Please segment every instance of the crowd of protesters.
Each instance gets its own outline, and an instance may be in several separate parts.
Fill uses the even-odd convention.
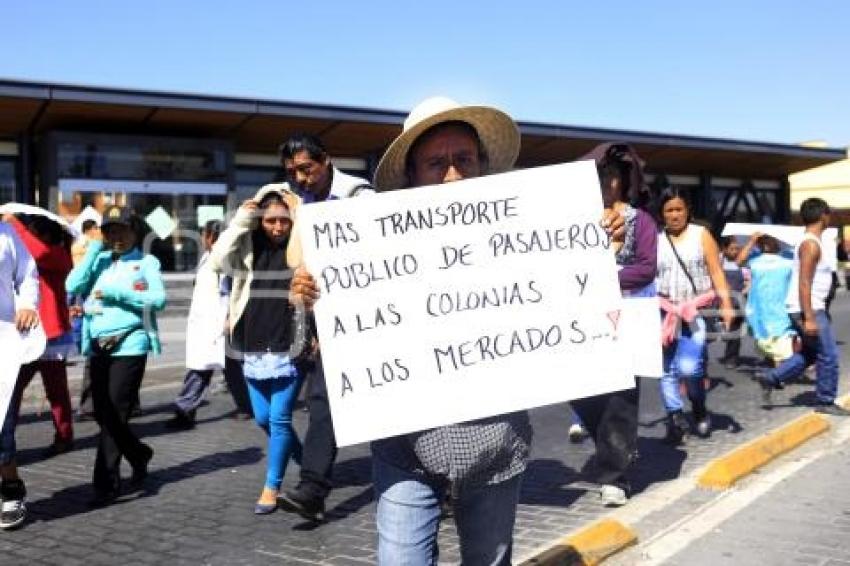
[[[266,474],[253,512],[263,516],[283,507],[313,521],[322,521],[337,452],[319,345],[311,310],[320,295],[315,278],[302,266],[300,244],[293,229],[298,208],[312,203],[461,180],[512,170],[520,149],[520,134],[512,118],[495,108],[461,105],[444,98],[430,98],[415,108],[377,166],[374,183],[339,171],[318,137],[295,134],[280,147],[286,182],[266,185],[239,207],[230,222],[208,221],[202,228],[203,253],[198,264],[186,334],[186,373],[168,429],[190,429],[216,369],[222,371],[240,413],[250,414],[267,436]],[[746,240],[727,236],[720,247],[711,231],[693,218],[687,194],[672,186],[654,194],[644,180],[644,163],[631,145],[603,143],[582,158],[596,162],[605,211],[599,221],[612,240],[622,296],[659,298],[663,371],[657,391],[649,392],[638,375],[633,388],[573,401],[574,426],[594,441],[601,499],[605,505],[626,505],[631,492],[629,474],[637,453],[639,396],[659,394],[667,413],[665,441],[673,445],[712,434],[706,383],[708,341],[719,334],[725,342],[723,365],[732,370],[741,362],[741,339],[747,327],[769,366],[755,374],[765,398],[814,364],[818,411],[840,417],[849,413],[835,403],[838,386],[838,352],[827,309],[835,278],[823,234],[830,221],[830,207],[820,199],[807,199],[800,208],[805,232],[802,241],[788,245],[760,232]],[[37,372],[41,374],[56,431],[48,456],[73,448],[72,410],[65,364],[76,349],[86,358],[81,414],[91,413],[101,429],[92,474],[92,506],[107,506],[123,493],[143,488],[154,453],[130,426],[149,354],[161,351],[155,314],[165,308],[166,296],[158,259],[141,250],[142,220],[126,207],[109,206],[99,222],[87,221],[75,243],[66,227],[44,215],[6,214],[0,227],[0,319],[23,331],[42,326],[48,343],[40,358],[21,366],[0,436],[0,529],[18,527],[26,518],[26,489],[15,464],[15,430],[24,390]],[[380,564],[436,562],[438,525],[448,506],[455,517],[464,564],[509,564],[514,518],[534,432],[527,412],[521,411],[372,442]],[[293,409],[303,385],[310,420],[302,443],[292,426]],[[293,489],[281,489],[289,460],[299,466],[299,482]],[[122,458],[132,467],[129,480],[120,478]],[[688,416],[682,392],[691,403]]]

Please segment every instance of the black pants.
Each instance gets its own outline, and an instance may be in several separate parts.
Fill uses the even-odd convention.
[[[224,376],[226,384],[236,406],[238,412],[251,416],[253,416],[251,405],[245,380],[243,373],[241,361],[227,356],[225,358]]]
[[[597,481],[602,485],[615,484],[623,487],[628,485],[625,475],[628,469],[633,462],[637,453],[637,436],[639,389],[636,387],[628,390],[618,391],[572,401],[570,403],[596,445],[596,464],[599,474]]]
[[[94,488],[103,491],[117,490],[120,485],[120,464],[122,455],[135,468],[144,465],[150,456],[150,449],[138,439],[129,426],[130,413],[138,398],[139,390],[144,374],[147,356],[113,356],[104,355],[91,357],[91,389],[95,418],[101,429],[93,477]]]
[[[735,361],[739,358],[741,346],[741,329],[745,318],[739,317],[735,317],[732,322],[731,326],[728,330],[723,339],[725,343],[724,361],[730,362]]]
[[[79,410],[80,414],[88,414],[93,413],[93,403],[91,397],[91,359],[87,356],[85,359],[81,385],[79,405]]]
[[[337,453],[337,449],[330,411],[327,391],[321,361],[319,360],[310,374],[308,399],[309,419],[308,428],[304,439],[300,479],[298,490],[306,495],[320,499],[326,498],[332,487],[331,478],[332,469]]]

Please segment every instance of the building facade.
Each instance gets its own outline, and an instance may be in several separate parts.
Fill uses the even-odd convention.
[[[99,210],[111,203],[127,204],[157,224],[160,237],[153,239],[154,250],[169,272],[192,269],[198,252],[196,230],[203,221],[230,211],[263,184],[283,178],[276,149],[285,136],[300,130],[318,135],[324,141],[339,168],[369,178],[385,148],[400,131],[406,112],[340,106],[0,80],[0,203],[12,200],[37,204],[72,219],[89,206]],[[616,140],[633,144],[646,162],[649,181],[657,186],[676,185],[688,189],[696,214],[718,228],[727,220],[787,222],[790,217],[789,174],[844,158],[844,150],[524,122],[520,122],[522,149],[517,166],[528,167],[574,160],[599,143]]]

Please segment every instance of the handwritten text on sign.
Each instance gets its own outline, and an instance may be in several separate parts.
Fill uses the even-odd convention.
[[[337,443],[346,445],[534,407],[635,386],[628,368],[629,355],[617,355],[615,338],[621,297],[609,239],[599,224],[603,207],[594,163],[581,162],[496,175],[447,184],[303,206],[298,221],[307,267],[318,281],[322,296],[316,306],[316,318]]]

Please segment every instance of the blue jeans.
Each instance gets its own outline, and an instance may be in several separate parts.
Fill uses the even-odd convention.
[[[667,412],[682,411],[684,406],[679,391],[679,382],[681,378],[685,380],[689,398],[692,404],[703,406],[705,402],[706,392],[704,383],[706,346],[706,324],[702,317],[698,317],[688,325],[683,325],[677,339],[669,345],[663,348],[663,375],[660,382],[662,398]]]
[[[833,404],[837,395],[839,375],[839,357],[836,340],[831,326],[829,318],[824,310],[819,310],[814,313],[818,328],[818,335],[816,339],[804,340],[804,348],[802,353],[797,353],[785,360],[769,374],[772,380],[779,383],[798,377],[811,362],[816,364],[816,396],[819,404]],[[801,335],[803,335],[797,317],[794,321]]]
[[[267,470],[265,486],[273,490],[279,490],[283,479],[284,472],[290,456],[300,463],[302,446],[292,426],[292,412],[300,388],[301,376],[293,377],[285,377],[259,380],[246,378],[246,382],[255,420],[269,437]]]
[[[17,385],[10,403],[5,418],[0,427],[0,465],[7,465],[11,463],[15,460],[16,452],[16,444],[15,433],[17,424],[20,401],[20,397],[17,393]]]
[[[374,486],[378,499],[377,513],[378,545],[378,564],[385,566],[436,566],[438,555],[437,538],[441,511],[439,505],[446,489],[429,481],[421,475],[396,467],[373,452]],[[521,482],[521,474],[505,482],[461,490],[454,502],[455,521],[459,537],[462,563],[473,565],[510,565],[513,530]]]

